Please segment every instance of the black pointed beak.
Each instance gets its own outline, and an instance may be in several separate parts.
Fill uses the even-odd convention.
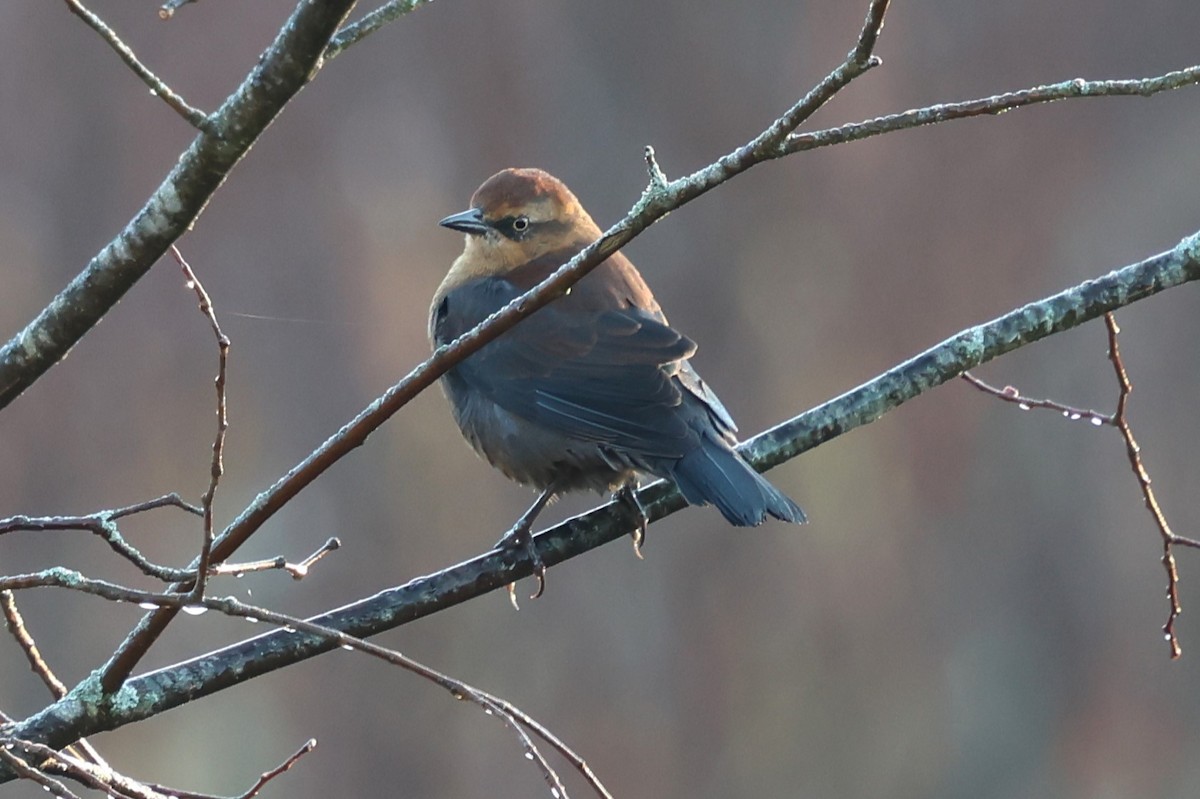
[[[489,230],[489,226],[484,220],[482,211],[476,207],[465,211],[448,216],[440,221],[438,225],[454,230],[469,234],[478,235],[484,234]]]

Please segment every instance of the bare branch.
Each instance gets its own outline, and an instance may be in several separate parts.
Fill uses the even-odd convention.
[[[1163,554],[1161,560],[1168,577],[1167,594],[1170,607],[1168,619],[1162,628],[1173,660],[1180,657],[1182,652],[1174,626],[1181,611],[1178,589],[1178,572],[1172,549],[1176,544],[1200,549],[1200,541],[1176,535],[1172,530],[1151,486],[1151,479],[1141,459],[1140,448],[1135,439],[1127,418],[1128,401],[1133,387],[1119,350],[1118,341],[1120,331],[1113,314],[1109,312],[1104,315],[1108,341],[1108,356],[1114,370],[1119,389],[1116,411],[1111,415],[1080,409],[1050,400],[1038,400],[1022,397],[1013,386],[998,389],[966,373],[961,376],[977,388],[1004,401],[1018,404],[1022,409],[1043,408],[1056,410],[1071,419],[1087,418],[1095,425],[1106,424],[1118,428],[1125,442],[1128,459],[1143,495],[1145,505],[1152,515],[1163,542]]]
[[[472,698],[483,706],[485,713],[499,718],[518,738],[526,757],[536,765],[550,789],[552,797],[566,797],[566,790],[559,777],[523,727],[510,715],[501,708],[480,695]],[[607,791],[601,786],[602,795],[608,795]]]
[[[168,0],[160,7],[159,14],[160,18],[164,20],[168,20],[172,19],[177,10],[197,0]]]
[[[94,765],[36,742],[19,740],[8,741],[11,745],[39,758],[39,770],[46,774],[53,773],[69,777],[89,788],[126,799],[176,799],[155,787],[149,786],[115,772],[106,764]]]
[[[1151,480],[1141,460],[1139,447],[1128,424],[1126,412],[1129,398],[1133,387],[1121,357],[1118,344],[1119,328],[1113,315],[1109,313],[1105,317],[1108,334],[1110,360],[1120,387],[1117,410],[1114,416],[1116,425],[1124,438],[1128,459],[1142,491],[1145,506],[1154,518],[1163,542],[1163,553],[1161,561],[1168,577],[1167,594],[1170,607],[1167,621],[1162,628],[1173,660],[1181,656],[1182,652],[1174,627],[1175,622],[1182,610],[1178,592],[1178,574],[1172,547],[1177,544],[1192,547],[1200,547],[1200,541],[1182,537],[1173,533],[1151,485]]]
[[[33,517],[21,515],[0,519],[0,534],[22,531],[58,531],[83,530],[99,536],[105,540],[113,550],[136,566],[146,575],[170,582],[192,581],[196,575],[194,569],[177,569],[152,563],[122,537],[114,521],[134,514],[164,507],[178,507],[196,515],[204,516],[203,509],[186,502],[175,492],[155,499],[115,509],[79,516],[57,516]],[[287,571],[295,579],[302,579],[313,565],[326,555],[340,548],[341,541],[333,536],[313,553],[297,563],[290,563],[284,556],[244,563],[223,563],[211,566],[207,572],[209,576],[238,575],[275,569]]]
[[[1037,399],[1021,395],[1018,389],[1008,384],[1003,389],[997,388],[967,372],[963,372],[961,378],[976,388],[1003,401],[1015,404],[1022,410],[1045,409],[1057,411],[1064,417],[1072,421],[1086,419],[1093,425],[1098,426],[1106,424],[1115,426],[1116,422],[1113,416],[1092,410],[1079,408],[1047,399]]]
[[[65,0],[70,11],[78,16],[99,34],[121,58],[132,71],[150,88],[152,94],[160,98],[196,129],[203,131],[208,123],[208,115],[190,105],[139,61],[133,52],[102,19],[82,5],[81,0]]]
[[[35,641],[26,628],[11,591],[0,591],[0,610],[3,614],[8,628],[22,650],[32,670],[42,681],[57,700],[67,693],[67,688],[56,676],[42,657]]]
[[[280,765],[262,774],[254,786],[246,792],[240,795],[239,799],[251,799],[258,794],[267,783],[290,770],[302,757],[310,753],[316,748],[317,742],[315,738],[311,738]]]
[[[0,745],[0,762],[6,763],[18,777],[35,782],[41,785],[46,791],[61,799],[81,799],[78,795],[69,790],[63,783],[48,776],[39,769],[31,766],[15,754],[5,745]]]
[[[105,512],[109,518],[113,520],[148,511],[165,507],[176,507],[198,516],[202,515],[202,509],[183,500],[178,493],[173,492],[157,498],[140,503],[133,504]]]
[[[884,18],[889,4],[888,0],[873,0],[870,5],[864,25],[855,48],[849,55],[849,59],[858,62],[866,62],[871,56],[884,25]]]
[[[108,581],[90,578],[75,570],[56,566],[37,572],[0,576],[0,591],[15,591],[35,588],[58,587],[95,595],[112,601],[133,603],[148,607],[170,606],[180,608],[193,602],[187,594],[151,592],[131,588]]]
[[[578,755],[549,730],[515,706],[505,700],[493,696],[487,695],[494,704],[522,725],[530,730],[539,738],[545,741],[565,758],[576,768],[597,794],[605,799],[612,799],[611,795],[601,783],[585,760]]]
[[[22,530],[35,531],[48,530],[91,529],[95,521],[109,522],[135,514],[166,507],[176,507],[199,516],[203,513],[202,509],[185,501],[175,492],[157,498],[115,509],[101,511],[81,516],[58,516],[32,517],[21,515],[0,519],[0,534]]]
[[[0,591],[0,609],[5,619],[8,629],[25,655],[31,669],[43,682],[57,701],[67,694],[67,688],[58,678],[42,656],[32,635],[28,630],[10,591]],[[103,768],[108,768],[105,760],[86,738],[81,738],[67,750],[74,752],[76,747],[94,763]]]
[[[251,799],[259,794],[263,788],[272,780],[290,770],[299,759],[313,751],[317,744],[316,738],[310,738],[304,745],[278,766],[262,774],[253,786],[234,799]],[[170,788],[152,783],[148,786],[155,790],[168,794],[174,799],[223,799],[222,797]]]
[[[388,0],[384,5],[366,15],[361,19],[339,30],[331,39],[324,53],[324,59],[331,60],[349,47],[385,25],[433,1],[431,0]]]
[[[472,701],[490,715],[498,717],[517,734],[527,755],[538,766],[547,782],[561,796],[566,797],[566,791],[557,775],[531,740],[526,730],[530,731],[564,754],[599,794],[605,797],[611,796],[580,757],[538,722],[510,703],[424,665],[398,652],[329,627],[246,604],[232,598],[218,599],[206,598],[201,602],[204,606],[232,616],[241,616],[282,626],[286,635],[307,635],[329,649],[336,647],[362,652],[413,673],[445,689],[456,699]]]
[[[307,576],[311,567],[325,556],[341,547],[341,540],[332,536],[320,548],[298,563],[291,563],[281,556],[257,561],[238,563],[221,563],[210,568],[210,575],[226,575],[241,576],[248,573],[275,570],[287,571],[296,580],[300,580]]]
[[[230,96],[180,158],[160,186],[126,226],[46,308],[0,350],[0,409],[10,403],[69,351],[97,323],[195,221],[215,191],[287,102],[314,77],[326,44],[354,5],[354,0],[327,0],[319,3],[298,3],[291,17],[236,91]]]
[[[286,564],[285,569],[289,571],[294,579],[299,580],[306,576],[310,568],[317,562],[323,558],[328,554],[340,548],[342,542],[336,537],[330,537],[325,544],[298,564]]]
[[[776,153],[776,157],[864,139],[883,134],[961,119],[1000,114],[1026,106],[1056,102],[1074,98],[1134,96],[1149,97],[1159,93],[1200,84],[1200,64],[1154,77],[1128,80],[1091,80],[1075,79],[963,102],[939,104],[814,132],[792,134]]]
[[[202,497],[203,521],[203,535],[201,551],[197,561],[194,584],[192,591],[194,597],[203,596],[207,579],[212,565],[211,555],[214,538],[214,500],[223,472],[224,443],[228,426],[226,394],[227,369],[230,340],[223,332],[217,319],[211,298],[175,244],[171,244],[170,251],[185,276],[187,286],[195,292],[201,313],[208,319],[218,345],[218,373],[215,379],[217,428],[213,444],[209,486]]]
[[[135,565],[145,574],[164,581],[177,581],[191,579],[194,575],[193,571],[167,567],[152,563],[122,537],[115,522],[119,518],[164,507],[177,507],[197,515],[202,515],[203,510],[186,502],[177,494],[171,493],[155,499],[111,510],[106,510],[82,516],[55,516],[41,517],[15,516],[0,520],[0,534],[19,531],[82,530],[90,532],[103,538],[115,552]]]
[[[542,725],[509,703],[422,664],[402,654],[331,627],[244,603],[234,598],[192,597],[179,594],[150,594],[87,578],[65,569],[55,568],[38,574],[0,579],[0,590],[23,578],[26,584],[15,587],[57,586],[92,594],[116,601],[131,601],[179,608],[187,606],[218,611],[226,615],[270,623],[282,628],[277,635],[328,651],[337,648],[360,651],[411,672],[445,689],[456,699],[472,701],[491,715],[498,717],[517,734],[528,757],[538,766],[550,786],[565,798],[565,789],[554,770],[533,744],[529,732],[544,740],[568,759],[601,796],[610,796],[582,759]],[[156,690],[146,694],[136,689],[121,701],[112,695],[96,693],[96,676],[92,675],[57,706],[63,714],[88,713],[89,723],[98,723],[108,730],[164,710],[184,692],[195,698],[216,689],[212,680],[176,682],[168,694]],[[40,736],[26,737],[23,725],[7,725],[1,738],[39,741]],[[221,675],[221,669],[208,675]],[[99,713],[98,702],[105,708]]]
[[[0,611],[3,615],[8,629],[25,655],[33,672],[41,679],[55,699],[60,699],[67,694],[67,688],[58,678],[42,656],[32,635],[28,630],[11,591],[0,591]],[[107,767],[105,760],[86,738],[80,738],[76,744],[83,753],[95,763],[103,767]]]

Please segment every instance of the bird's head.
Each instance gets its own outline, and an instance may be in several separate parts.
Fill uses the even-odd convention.
[[[441,219],[440,225],[466,234],[465,249],[454,267],[463,270],[462,278],[501,274],[548,254],[573,248],[579,249],[599,237],[600,230],[570,190],[558,179],[539,169],[510,169],[494,174],[478,188],[472,197],[470,209]]]

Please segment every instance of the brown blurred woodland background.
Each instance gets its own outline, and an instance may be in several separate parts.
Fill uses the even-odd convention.
[[[380,637],[380,642],[514,702],[566,739],[619,797],[1194,797],[1200,784],[1200,554],[1180,550],[1183,659],[1171,662],[1160,629],[1167,613],[1159,542],[1115,431],[1005,405],[955,381],[772,472],[771,479],[809,511],[811,526],[732,530],[713,509],[688,509],[650,528],[644,563],[621,541],[551,570],[547,595],[515,614],[499,592]],[[752,137],[843,58],[860,29],[866,2],[442,1],[382,30],[333,61],[269,129],[179,246],[206,285],[232,343],[226,471],[217,500],[221,524],[427,354],[427,302],[462,241],[435,224],[499,167],[540,165],[567,181],[603,227],[623,215],[647,183],[641,148],[652,143],[669,176],[689,172]],[[677,326],[701,343],[695,362],[749,435],[848,389],[967,326],[1172,246],[1200,220],[1200,92],[1187,89],[1154,97],[1080,100],[882,137],[764,164],[673,214],[627,248]],[[338,651],[93,740],[116,767],[135,777],[206,792],[237,793],[313,735],[321,745],[266,795],[452,797],[547,796],[545,785],[500,724],[419,679],[361,656]],[[0,4],[0,339],[16,333],[138,209],[194,135],[62,3],[25,1]],[[217,347],[175,265],[165,258],[64,361],[0,414],[0,515],[84,513],[178,491],[195,500],[207,485]],[[474,457],[436,390],[427,392],[274,519],[240,554],[301,558],[334,534],[346,545],[299,584],[280,573],[214,581],[210,589],[298,615],[317,613],[486,550],[533,498]],[[1063,79],[1145,77],[1196,63],[1200,5],[1194,2],[897,0],[876,53],[885,61],[818,114],[807,129]],[[1116,313],[1135,387],[1129,417],[1176,532],[1193,536],[1199,519],[1197,289],[1188,285]],[[94,2],[99,12],[163,79],[195,105],[211,111],[240,81],[293,7],[287,0],[203,0],[161,23],[154,2]],[[1102,324],[1095,322],[987,365],[981,378],[1107,412],[1117,399]],[[48,588],[18,596],[31,631],[68,685],[100,665],[140,616],[138,609]],[[5,574],[61,564],[100,577],[148,585],[88,534],[20,534],[0,541]],[[138,671],[176,662],[259,630],[212,613],[177,619]],[[156,561],[185,565],[200,541],[195,520],[169,509],[124,521],[123,532]],[[0,640],[0,708],[20,719],[48,701],[10,639]],[[550,518],[595,505],[595,497],[571,497]],[[12,783],[4,796],[44,796],[34,785]]]

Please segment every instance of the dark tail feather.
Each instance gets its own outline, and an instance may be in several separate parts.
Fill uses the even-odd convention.
[[[778,519],[794,523],[805,523],[807,519],[802,509],[760,475],[731,448],[705,438],[702,445],[679,460],[671,470],[671,477],[689,503],[695,505],[714,504],[731,524],[738,526],[756,526],[762,523],[768,514]]]

